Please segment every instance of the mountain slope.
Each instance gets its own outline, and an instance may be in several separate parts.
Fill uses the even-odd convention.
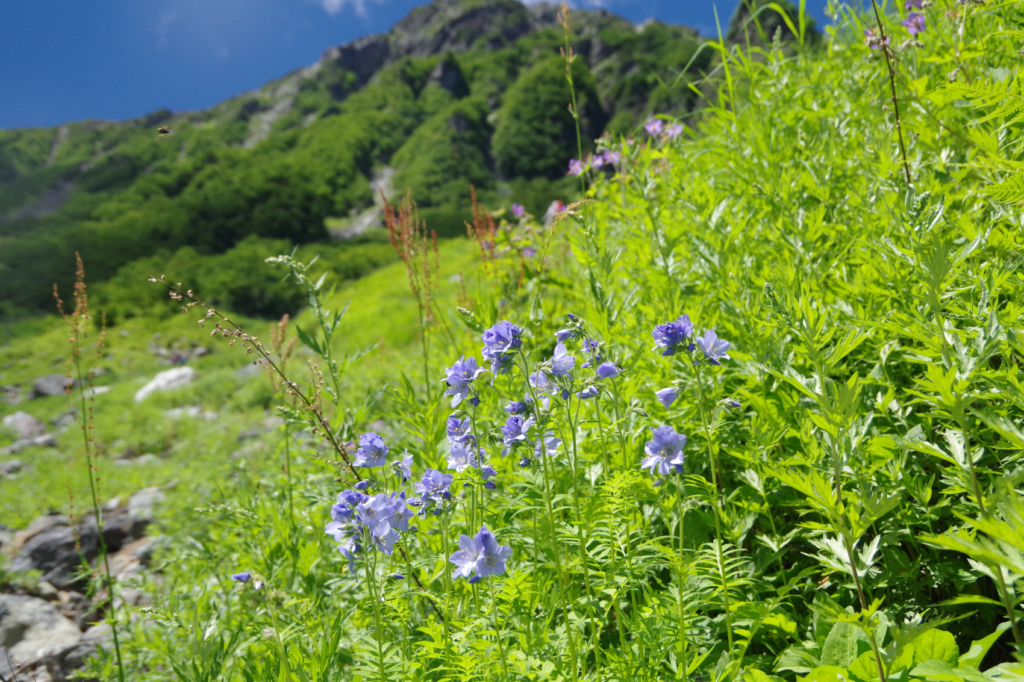
[[[575,125],[565,105],[570,99],[558,50],[565,40],[555,7],[545,4],[527,7],[513,0],[441,0],[412,11],[386,35],[369,36],[329,50],[314,64],[203,112],[160,112],[122,123],[86,121],[53,128],[0,131],[0,309],[49,307],[52,282],[68,286],[76,249],[87,260],[94,281],[108,278],[129,261],[190,246],[202,254],[223,253],[245,238],[280,239],[301,243],[328,239],[325,217],[349,219],[374,206],[371,183],[385,167],[394,166],[395,191],[411,190],[431,228],[446,236],[460,233],[472,183],[486,202],[511,204],[512,197],[536,213],[554,198],[570,198],[574,185],[563,177],[568,160],[576,154]],[[692,109],[698,96],[685,85],[707,69],[711,51],[698,52],[699,36],[690,29],[648,21],[640,27],[607,12],[573,12],[571,16],[575,79],[579,90],[584,152],[601,133],[627,133],[651,113],[681,114]],[[683,70],[687,71],[671,91],[658,82],[672,83]],[[169,126],[170,135],[158,136],[156,126]]]

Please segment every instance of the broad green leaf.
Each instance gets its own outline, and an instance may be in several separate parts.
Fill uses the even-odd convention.
[[[980,640],[973,641],[970,648],[967,652],[960,656],[959,663],[960,667],[980,668],[985,656],[994,644],[1012,625],[1008,622],[1004,622],[999,624],[995,632]]]
[[[837,622],[830,632],[823,647],[820,661],[823,667],[836,666],[846,668],[859,656],[858,640],[861,635],[857,627],[851,623]]]
[[[862,654],[850,665],[849,670],[851,676],[865,682],[868,682],[880,680],[876,658],[874,652],[870,651]]]
[[[849,671],[845,668],[837,666],[825,665],[813,669],[806,677],[802,678],[802,682],[848,682],[849,678]]]
[[[958,665],[959,651],[953,634],[940,630],[932,629],[923,633],[912,641],[915,649],[915,660],[920,661],[938,660],[952,666]]]
[[[991,682],[992,678],[974,669],[953,668],[944,662],[936,660],[926,660],[911,670],[911,676],[921,677],[942,682]]]

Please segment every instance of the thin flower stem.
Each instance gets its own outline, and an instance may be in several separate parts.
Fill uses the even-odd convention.
[[[440,518],[441,523],[442,545],[444,567],[443,571],[445,592],[445,600],[444,609],[448,617],[443,619],[445,634],[445,661],[447,667],[452,665],[450,644],[451,640],[450,626],[452,593],[451,570],[449,558],[451,555],[449,547],[447,511],[442,511]]]
[[[373,616],[375,625],[376,637],[377,660],[380,677],[380,682],[388,682],[385,665],[383,646],[383,628],[380,607],[380,600],[376,584],[376,570],[377,566],[375,550],[371,549],[368,552],[373,558],[369,567],[364,566],[364,573],[366,580],[368,592],[373,603]]]
[[[888,72],[899,143],[907,183],[909,187],[913,188],[902,132],[902,128],[896,89],[894,68],[892,64],[893,56],[889,47],[883,24],[881,20],[878,6],[876,0],[872,0],[872,5],[879,30],[881,45]]]
[[[504,681],[508,682],[508,668],[502,640],[501,631],[498,624],[498,607],[493,585],[493,581],[487,580],[492,601],[492,618],[495,631],[495,635],[499,650],[502,666]]]
[[[679,542],[678,567],[679,571],[678,576],[677,594],[679,623],[680,657],[679,665],[683,682],[687,682],[687,640],[685,612],[683,597],[686,578],[684,551],[684,524],[685,518],[684,489],[683,481],[679,479],[677,486],[677,491],[679,514],[679,523],[678,538]]]
[[[552,548],[559,584],[559,591],[564,612],[566,631],[569,642],[569,646],[572,669],[572,678],[575,682],[578,678],[578,655],[570,617],[570,608],[567,596],[567,583],[565,575],[557,545],[557,528],[551,500],[550,483],[550,476],[548,472],[548,457],[542,452],[540,457],[542,466],[543,484],[543,496],[551,532]],[[522,364],[516,365],[521,372],[535,409],[535,414],[540,415],[540,402],[536,391],[530,383],[526,357],[524,352],[520,348],[518,355]],[[539,420],[536,426],[540,434],[544,434],[544,427]]]
[[[724,566],[723,545],[721,525],[721,516],[724,511],[725,502],[721,479],[717,472],[718,464],[714,451],[712,426],[707,420],[705,401],[700,363],[693,359],[692,354],[687,354],[696,376],[697,402],[710,462],[713,486],[717,494],[717,502],[713,505],[715,522],[716,538],[715,548],[720,569]],[[731,616],[731,600],[723,577],[723,598],[725,609],[727,637],[730,651],[733,647],[733,636]]]
[[[579,494],[577,461],[578,457],[578,445],[576,429],[579,405],[583,400],[577,400],[577,420],[574,420],[570,406],[571,394],[570,399],[565,402],[565,409],[571,435],[572,447],[572,456],[570,461],[574,501],[577,514],[577,531],[580,561],[583,569],[585,590],[591,606],[587,609],[591,612],[591,625],[595,642],[593,648],[595,659],[595,671],[600,679],[600,625],[596,618],[596,611],[593,606],[594,599],[589,572],[589,563],[586,552],[586,535],[584,531],[584,523],[585,519],[581,512],[583,508]]]
[[[285,647],[280,635],[280,629],[278,623],[276,607],[273,603],[273,597],[267,593],[266,601],[271,615],[275,638],[279,648],[283,666],[284,666],[285,678],[289,682],[293,679],[290,668],[290,661]]]

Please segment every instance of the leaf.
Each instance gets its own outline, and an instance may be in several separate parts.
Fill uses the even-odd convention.
[[[830,665],[823,665],[812,670],[806,677],[802,678],[802,682],[847,682],[849,679],[849,672],[846,668]]]
[[[980,595],[960,595],[952,599],[940,603],[941,606],[952,606],[966,604],[981,604],[994,605],[998,607],[1004,607],[1000,602]]]
[[[772,682],[772,678],[761,670],[755,669],[748,669],[741,678],[745,682]]]
[[[318,342],[314,339],[298,325],[296,325],[297,334],[301,342],[306,346],[322,357],[325,355]]]
[[[859,631],[854,624],[843,622],[837,622],[829,633],[822,650],[820,661],[823,667],[836,666],[846,668],[858,657],[858,639]]]
[[[944,662],[951,666],[958,665],[959,651],[954,636],[946,631],[932,629],[923,633],[912,641],[915,648],[915,659],[921,661],[935,660]]]
[[[851,676],[867,682],[880,680],[876,658],[873,652],[869,651],[862,654],[850,665],[849,670]]]
[[[936,660],[926,660],[910,671],[912,676],[925,677],[930,680],[939,680],[943,682],[990,682],[994,679],[976,670],[969,668],[960,668],[954,669],[944,662]]]
[[[959,663],[960,667],[980,668],[985,656],[994,644],[1012,625],[1008,622],[1004,622],[999,624],[995,632],[980,640],[973,641],[970,648],[967,652],[960,656]]]

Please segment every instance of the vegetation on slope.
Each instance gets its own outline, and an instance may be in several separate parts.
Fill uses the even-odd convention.
[[[441,0],[413,13],[385,36],[369,37],[327,52],[319,63],[206,111],[175,114],[165,111],[125,123],[81,122],[50,129],[0,131],[0,310],[48,309],[52,283],[70,286],[74,250],[83,253],[95,282],[110,278],[122,266],[157,249],[195,248],[202,255],[222,253],[246,237],[290,240],[294,245],[327,240],[324,218],[350,216],[373,205],[369,182],[383,166],[395,166],[398,193],[410,189],[429,212],[431,227],[444,237],[462,234],[470,203],[468,187],[474,183],[491,204],[510,203],[507,181],[564,175],[569,159],[576,155],[575,137],[563,105],[569,91],[555,59],[563,39],[552,7],[527,7],[513,1]],[[580,58],[576,69],[596,75],[578,80],[585,88],[587,140],[598,137],[611,117],[618,132],[629,130],[651,112],[684,113],[697,101],[685,82],[699,78],[708,64],[707,51],[695,57],[699,38],[693,31],[652,22],[639,29],[614,15],[581,12],[571,41]],[[536,207],[549,193],[525,196],[533,184],[517,183],[518,200]],[[539,79],[546,83],[540,98],[516,96]],[[557,198],[568,200],[574,184],[566,183]],[[171,130],[165,137],[155,133],[161,124]]]

